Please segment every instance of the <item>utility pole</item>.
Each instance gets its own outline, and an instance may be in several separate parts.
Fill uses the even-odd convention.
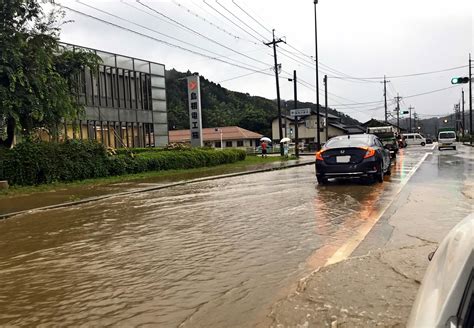
[[[328,140],[328,95],[328,89],[327,91],[328,86],[327,81],[328,83],[328,78],[326,74],[324,77],[324,78],[325,96],[325,142],[329,141]]]
[[[409,131],[411,134],[412,130],[412,109],[414,109],[413,105],[412,107],[411,105],[409,108],[410,113],[408,114],[410,115],[409,118]]]
[[[319,73],[318,68],[319,62],[318,58],[317,25],[317,9],[318,0],[313,0],[314,5],[315,27],[315,54],[316,76],[316,113],[317,117],[316,120],[317,128],[316,126],[317,141],[316,150],[320,150],[321,146],[320,129],[320,112],[319,89]]]
[[[470,127],[469,131],[470,135],[470,143],[471,147],[473,143],[473,126],[472,107],[472,75],[471,71],[472,67],[471,68],[472,63],[471,58],[471,54],[469,54],[469,106],[470,114],[469,112],[470,122]]]
[[[400,111],[399,102],[402,97],[401,98],[397,92],[397,97],[395,97],[395,99],[397,102],[397,127],[399,130],[399,132],[401,132],[400,130],[399,117]]]
[[[388,115],[387,100],[386,83],[387,83],[385,75],[384,76],[384,100],[385,116],[385,121],[387,124],[388,120]],[[389,80],[388,82],[390,82]]]
[[[298,159],[299,155],[299,136],[298,131],[299,117],[297,116],[295,116],[295,154]],[[293,78],[294,84],[294,109],[297,109],[297,79],[296,70],[294,70],[294,74]]]
[[[268,46],[273,45],[274,59],[274,66],[276,82],[277,98],[278,115],[279,119],[279,136],[281,142],[282,137],[283,139],[282,124],[281,108],[280,99],[279,78],[278,65],[277,58],[276,45],[281,42],[285,42],[281,39],[275,40],[275,29],[273,29],[273,38],[272,42],[267,43],[263,43]],[[280,152],[281,156],[285,155],[284,154],[283,143],[280,142]]]
[[[462,137],[464,140],[465,132],[465,106],[464,95],[464,91],[462,88],[462,98],[461,102],[462,110]]]
[[[460,123],[460,119],[459,115],[460,111],[460,105],[459,103],[454,105],[454,114],[455,126],[456,136],[458,136]]]

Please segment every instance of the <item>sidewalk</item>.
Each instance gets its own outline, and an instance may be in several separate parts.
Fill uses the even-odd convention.
[[[269,316],[272,321],[271,327],[405,327],[413,303],[428,263],[427,255],[433,251],[451,228],[466,216],[471,213],[474,207],[474,176],[469,167],[472,157],[456,167],[442,163],[438,156],[432,156],[420,168],[369,234],[347,260],[320,268],[307,277],[301,280],[296,291],[276,304]]]
[[[50,191],[41,191],[24,194],[0,197],[0,219],[12,216],[24,211],[44,209],[75,205],[87,202],[99,200],[112,197],[116,195],[122,195],[143,192],[176,186],[185,184],[218,179],[229,177],[258,173],[295,167],[314,164],[314,157],[310,156],[294,160],[256,164],[243,167],[224,169],[216,167],[207,172],[189,172],[183,171],[171,176],[150,178],[130,181],[102,183],[84,186],[79,185],[61,187]]]

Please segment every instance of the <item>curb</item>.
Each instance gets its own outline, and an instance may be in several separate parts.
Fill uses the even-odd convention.
[[[3,214],[0,214],[0,220],[6,219],[18,215],[34,212],[73,206],[91,202],[98,201],[119,196],[123,196],[152,191],[164,189],[172,187],[195,183],[215,180],[259,173],[267,172],[315,164],[315,161],[307,161],[309,162],[291,164],[280,167],[274,167],[263,169],[226,174],[199,178],[173,183],[157,186],[122,192],[86,198],[81,200],[63,203],[41,207],[25,210]]]

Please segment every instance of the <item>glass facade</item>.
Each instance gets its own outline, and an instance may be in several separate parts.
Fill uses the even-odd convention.
[[[168,143],[168,131],[166,97],[165,69],[164,65],[138,59],[81,47],[75,45],[63,44],[68,50],[85,49],[95,53],[103,60],[95,72],[85,68],[78,78],[80,87],[78,102],[85,106],[85,114],[78,122],[64,122],[64,138],[94,139],[109,147],[115,148],[130,147],[150,147],[163,146]]]

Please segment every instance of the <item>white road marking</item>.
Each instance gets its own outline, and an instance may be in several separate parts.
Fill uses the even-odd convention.
[[[393,196],[391,200],[383,209],[379,211],[375,220],[368,221],[366,224],[362,225],[358,232],[336,251],[326,262],[324,266],[326,266],[337,263],[344,260],[348,258],[357,247],[365,238],[370,231],[383,215],[387,209],[391,206],[394,201],[403,188],[425,160],[428,156],[434,154],[430,152],[424,155],[413,168],[410,172],[401,182],[397,191]]]

